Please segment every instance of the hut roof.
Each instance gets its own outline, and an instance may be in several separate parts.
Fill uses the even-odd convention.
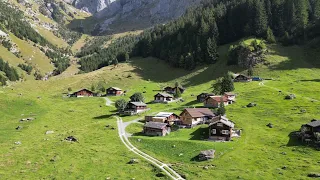
[[[147,106],[145,103],[141,102],[129,102],[132,104],[136,106]]]
[[[210,116],[213,117],[215,116],[213,112],[210,109],[206,108],[186,108],[185,111],[187,111],[193,118],[200,117]]]
[[[319,127],[320,125],[320,120],[313,120],[313,121],[305,125],[309,126],[314,127]]]
[[[167,123],[153,122],[148,122],[143,126],[145,127],[157,129],[162,129],[166,127],[167,125]]]

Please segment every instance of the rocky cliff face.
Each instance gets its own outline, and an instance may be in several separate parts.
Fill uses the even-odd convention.
[[[155,24],[164,23],[168,21],[176,18],[180,16],[191,6],[198,5],[201,0],[116,0],[105,8],[96,14],[94,15],[98,18],[104,21],[100,24],[99,29],[100,32],[107,31],[115,31],[115,29],[122,31],[146,28],[151,26]]]
[[[112,2],[117,1],[115,0],[63,0],[67,3],[72,4],[77,8],[93,14],[94,14],[108,7]]]

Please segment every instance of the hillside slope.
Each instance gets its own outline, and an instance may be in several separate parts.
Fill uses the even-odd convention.
[[[195,95],[212,90],[211,86],[215,79],[228,71],[247,73],[240,68],[233,66],[227,66],[227,52],[230,46],[224,46],[219,49],[221,57],[217,64],[208,66],[200,66],[192,72],[173,68],[158,59],[150,58],[143,59],[135,58],[130,63],[120,64],[116,67],[106,67],[94,72],[67,77],[55,77],[47,81],[29,81],[13,85],[0,91],[5,96],[0,96],[0,108],[0,117],[6,120],[0,128],[0,155],[0,176],[4,178],[30,179],[35,178],[62,178],[66,176],[73,179],[82,178],[89,178],[102,179],[106,178],[133,179],[164,179],[159,177],[159,171],[132,153],[125,149],[117,135],[117,130],[113,130],[109,127],[116,127],[116,119],[112,117],[115,112],[115,107],[105,107],[105,101],[101,98],[70,99],[65,97],[69,87],[74,91],[80,88],[86,88],[103,83],[106,87],[117,86],[127,91],[127,96],[121,97],[109,97],[113,101],[122,98],[126,99],[135,92],[145,92],[146,102],[153,101],[154,90],[179,82],[188,89],[183,96],[184,102],[168,104],[149,104],[151,111],[146,114],[162,111],[167,108],[179,114],[184,106],[192,107],[202,105],[195,102]],[[313,91],[319,87],[320,71],[317,67],[310,63],[313,58],[319,57],[319,52],[310,57],[302,46],[284,47],[276,45],[271,45],[267,57],[268,66],[261,64],[254,69],[254,75],[275,80],[265,81],[263,86],[257,82],[245,83],[236,83],[237,103],[227,106],[227,116],[236,123],[236,127],[243,130],[242,137],[231,142],[224,143],[203,141],[201,137],[202,132],[207,132],[205,125],[194,129],[184,129],[172,133],[167,137],[149,137],[139,136],[131,138],[132,143],[142,150],[163,161],[172,165],[174,169],[189,179],[234,179],[238,178],[249,179],[307,179],[308,173],[319,172],[319,153],[314,149],[303,144],[289,136],[291,132],[299,130],[300,126],[315,118],[319,118],[320,95]],[[197,162],[192,160],[200,150],[216,149],[216,156],[214,160],[207,162]],[[287,102],[283,97],[288,93],[296,93],[297,99]],[[79,143],[70,143],[62,140],[71,135],[79,139]],[[20,118],[35,117],[33,122],[19,123]],[[259,105],[254,108],[242,108],[251,101]],[[132,165],[126,164],[133,158],[137,158],[141,162]],[[144,117],[134,116],[122,118],[126,121]],[[137,133],[141,131],[138,126],[129,129]],[[269,123],[275,124],[272,130],[265,125]],[[48,130],[54,130],[53,134],[45,135]],[[22,126],[21,131],[14,130],[18,126]],[[209,166],[209,170],[205,170],[205,166]],[[15,145],[19,140],[21,145]]]

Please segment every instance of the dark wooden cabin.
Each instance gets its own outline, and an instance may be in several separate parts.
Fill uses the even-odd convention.
[[[215,117],[209,125],[209,140],[228,141],[230,141],[232,137],[233,127],[234,129],[234,123],[223,116]]]
[[[302,125],[301,129],[302,128],[305,128],[305,133],[308,134],[313,135],[315,133],[320,133],[320,120],[315,120],[315,119],[310,122],[310,123]]]
[[[91,91],[87,89],[82,89],[78,91],[77,91],[70,95],[70,97],[93,97],[94,95],[95,94]]]
[[[124,111],[125,112],[120,113],[126,115],[132,115],[140,113],[145,111],[148,110],[147,105],[145,103],[141,102],[129,102],[126,107]]]
[[[215,94],[211,93],[202,93],[197,96],[197,101],[200,102],[204,102],[207,97],[211,96],[215,96]]]
[[[115,87],[111,87],[106,90],[106,95],[109,96],[119,96],[123,94],[123,90],[119,88]]]
[[[165,103],[172,102],[174,99],[175,98],[171,95],[167,93],[159,93],[155,95],[154,98],[154,102],[159,103]]]
[[[143,132],[143,133],[149,136],[166,136],[168,133],[169,135],[171,130],[167,123],[153,122],[148,122],[144,125]]]
[[[234,82],[248,82],[253,80],[249,77],[241,74],[239,75],[238,75],[234,78]]]

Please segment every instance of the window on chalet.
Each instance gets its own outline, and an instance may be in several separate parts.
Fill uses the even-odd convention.
[[[221,133],[227,135],[229,134],[229,130],[222,130]]]
[[[212,129],[211,132],[212,134],[216,134],[216,129]]]

